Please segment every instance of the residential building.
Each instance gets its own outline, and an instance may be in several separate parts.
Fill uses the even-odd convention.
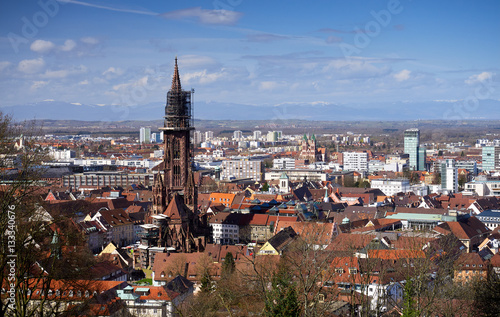
[[[265,173],[265,181],[274,180],[279,180],[283,173],[286,172],[287,176],[288,176],[290,181],[303,181],[305,177],[309,181],[327,181],[329,175],[325,171],[321,170],[299,169],[289,169],[283,170],[277,169],[273,169],[269,172]]]
[[[226,180],[244,178],[250,178],[255,181],[263,181],[263,174],[264,170],[263,165],[263,160],[227,160],[222,162],[221,167],[222,168],[221,175],[221,180]]]
[[[476,176],[478,173],[477,162],[474,160],[459,160],[455,162],[457,169],[464,169],[468,171],[471,175]]]
[[[214,138],[214,134],[213,131],[206,131],[205,134],[205,140],[209,141],[213,139]]]
[[[134,228],[133,223],[128,214],[124,210],[120,208],[121,209],[105,210],[101,210],[97,212],[94,216],[90,217],[90,215],[84,220],[89,221],[97,221],[101,226],[107,232],[108,236],[107,242],[105,239],[105,243],[112,242],[116,245],[121,247],[129,245],[133,242],[134,234]]]
[[[88,172],[69,175],[63,175],[63,186],[78,189],[83,187],[88,188],[100,188],[108,186],[113,187],[118,186],[123,187],[127,187],[133,184],[142,184],[146,186],[153,184],[153,174],[145,173],[129,173],[119,171],[121,172]]]
[[[135,316],[155,316],[168,317],[175,316],[175,310],[171,295],[179,295],[173,292],[168,293],[164,287],[160,286],[131,286],[129,285],[121,290],[117,290],[118,297],[125,303],[129,313]]]
[[[296,160],[292,158],[281,158],[279,159],[273,159],[273,168],[276,169],[295,169],[296,165],[295,164]]]
[[[476,194],[480,196],[500,196],[500,180],[489,180],[485,178],[477,178],[472,181],[465,184],[465,189],[464,194]]]
[[[458,192],[458,170],[455,164],[455,160],[451,159],[448,159],[441,163],[441,186],[443,190],[454,193]]]
[[[148,127],[141,127],[140,130],[140,143],[144,143],[147,144],[151,143],[151,129]]]
[[[253,134],[253,138],[255,141],[259,141],[261,139],[262,133],[263,132],[256,130],[258,131],[254,131]]]
[[[75,151],[67,149],[65,150],[53,150],[49,151],[49,155],[55,160],[68,160],[72,158],[75,158]]]
[[[283,251],[296,239],[297,235],[295,231],[290,227],[288,227],[283,229],[276,234],[267,241],[258,252],[258,255],[282,255]]]
[[[269,131],[267,134],[267,141],[270,142],[274,142],[278,141],[278,132],[276,131]]]
[[[244,138],[243,137],[242,131],[238,130],[237,130],[235,131],[234,131],[233,135],[233,139],[238,141]]]
[[[482,170],[488,172],[496,170],[500,170],[500,146],[486,146],[482,148]]]
[[[240,214],[236,213],[224,212],[219,212],[219,213],[211,217],[209,221],[209,224],[212,229],[212,234],[213,240],[215,244],[235,244],[239,243],[239,224]]]
[[[408,179],[372,179],[370,188],[374,188],[379,189],[387,196],[392,196],[400,192],[405,193],[411,191],[411,187]]]
[[[343,163],[344,163],[343,167],[344,171],[350,171],[367,172],[368,170],[368,153],[366,152],[343,152]]]
[[[486,279],[488,272],[488,267],[487,262],[484,261],[478,253],[464,253],[460,255],[455,264],[455,268],[454,277],[455,282],[461,282],[463,283],[474,282],[478,279]]]
[[[196,130],[193,134],[193,144],[196,145],[200,144],[204,141],[203,137],[205,136],[200,132],[202,131]]]
[[[498,210],[486,210],[477,215],[476,214],[476,218],[480,220],[483,224],[485,224],[487,228],[493,231],[493,230],[500,226],[500,210],[496,209]]]

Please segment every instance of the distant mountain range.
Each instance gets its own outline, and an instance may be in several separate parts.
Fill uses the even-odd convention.
[[[500,119],[500,101],[488,99],[479,100],[479,105],[472,110],[461,101],[396,102],[388,103],[372,103],[368,105],[317,103],[285,103],[276,105],[260,106],[255,106],[233,103],[204,102],[198,101],[194,104],[194,118],[204,120],[283,120],[296,119],[326,121],[346,121],[381,120],[385,121],[416,120],[458,120],[481,119],[496,120]],[[0,107],[1,112],[12,115],[17,120],[44,119],[65,120],[100,121],[151,120],[161,120],[164,114],[164,104],[160,102],[131,107],[119,106],[107,106],[89,105],[56,101],[44,101],[31,104]]]

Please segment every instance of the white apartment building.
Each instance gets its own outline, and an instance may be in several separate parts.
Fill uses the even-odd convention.
[[[75,151],[71,150],[54,150],[56,149],[49,151],[49,155],[55,159],[56,160],[67,160],[73,158],[75,158]]]
[[[212,228],[212,233],[214,244],[232,244],[239,243],[239,225],[238,227],[239,214],[226,212],[220,212],[209,219],[209,224]]]
[[[258,141],[261,139],[262,133],[263,132],[256,130],[258,131],[254,131],[253,134],[253,140]]]
[[[235,140],[239,140],[243,139],[243,135],[242,131],[238,130],[236,131],[234,131],[233,135],[233,139]]]
[[[483,179],[479,177],[474,180],[465,184],[465,189],[463,193],[473,195],[471,194],[476,194],[480,196],[500,196],[500,181],[496,180]]]
[[[295,169],[296,165],[295,164],[295,159],[291,158],[283,158],[281,159],[273,159],[273,168],[276,169]]]
[[[214,138],[214,134],[213,131],[206,131],[205,134],[205,140],[212,140]]]
[[[193,132],[193,143],[196,145],[202,143],[204,140],[204,134],[201,133],[201,131],[197,130]]]
[[[454,193],[458,192],[458,170],[455,163],[455,160],[451,159],[448,159],[441,163],[441,182],[442,190],[446,190]]]
[[[408,179],[373,179],[371,182],[371,188],[375,188],[379,189],[387,196],[392,196],[400,192],[405,193],[411,191],[411,187]]]
[[[264,171],[263,166],[263,160],[228,160],[222,162],[221,180],[228,180],[238,178],[251,178],[252,180],[259,181],[263,180],[263,175]]]
[[[345,171],[353,171],[364,172],[368,171],[368,153],[366,152],[343,152],[343,167]]]
[[[150,136],[151,138],[151,129],[147,127],[141,127],[140,130],[140,143],[145,143],[147,144],[151,143]]]

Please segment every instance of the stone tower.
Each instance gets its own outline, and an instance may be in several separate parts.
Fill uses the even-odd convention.
[[[165,109],[164,123],[164,127],[159,129],[164,132],[164,160],[158,167],[155,176],[153,191],[153,203],[152,214],[160,214],[164,213],[176,193],[183,198],[184,203],[196,213],[197,201],[197,192],[192,167],[192,154],[190,138],[191,133],[194,129],[192,116],[191,91],[182,90],[176,57],[171,89],[168,91]]]

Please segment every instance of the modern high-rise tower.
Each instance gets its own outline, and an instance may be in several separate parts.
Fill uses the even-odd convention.
[[[419,129],[409,129],[404,132],[404,153],[409,154],[409,170],[417,170],[418,160],[418,153],[420,133]]]
[[[500,147],[498,146],[484,146],[482,149],[482,170],[484,171],[488,171],[488,172],[500,169]]]
[[[447,159],[441,163],[441,185],[442,189],[450,192],[454,192],[454,193],[458,192],[458,170],[455,163],[455,160],[451,159]]]
[[[409,154],[409,169],[414,171],[421,170],[425,170],[426,156],[426,151],[425,147],[420,147],[420,130],[415,128],[409,129],[404,132],[404,153]]]

